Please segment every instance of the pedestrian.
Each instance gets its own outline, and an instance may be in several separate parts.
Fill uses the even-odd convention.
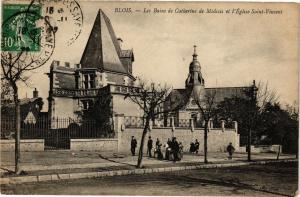
[[[157,138],[156,143],[156,149],[158,149],[158,147],[160,144],[159,138]]]
[[[159,153],[159,149],[161,149],[160,145],[161,146],[161,144],[158,138],[157,138],[157,140],[156,140],[156,145],[154,150],[154,157],[157,157]],[[160,150],[160,151],[162,151]]]
[[[169,160],[169,156],[170,156],[171,149],[168,142],[167,144],[166,142],[165,147],[165,151],[166,149],[165,154],[165,159],[168,160]]]
[[[231,141],[227,147],[227,151],[229,154],[229,155],[228,159],[231,160],[232,158],[233,153],[235,150],[234,146],[233,148]]]
[[[197,155],[198,153],[200,144],[199,143],[197,139],[195,141],[195,151]]]
[[[135,156],[135,150],[137,146],[137,141],[134,136],[132,136],[131,143],[131,150],[132,156]]]
[[[171,148],[172,144],[172,140],[171,142],[170,138],[168,138],[167,143],[168,147]]]
[[[173,162],[177,162],[175,161],[179,160],[178,155],[179,149],[179,145],[176,139],[176,137],[174,137],[172,141],[172,145],[173,157]]]
[[[180,161],[183,157],[183,147],[182,142],[179,142],[179,148],[178,157]]]
[[[152,141],[151,137],[150,135],[148,140],[147,147],[147,155],[150,157],[152,157],[152,153],[153,143],[153,139]]]
[[[195,151],[195,146],[194,142],[191,142],[190,145],[190,151],[189,149],[190,153],[194,153]]]
[[[156,153],[157,153],[157,157],[160,161],[161,160],[163,159],[163,155],[161,149],[162,144],[160,142],[157,146]]]

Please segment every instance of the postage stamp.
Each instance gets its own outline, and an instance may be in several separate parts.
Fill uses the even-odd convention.
[[[37,5],[32,5],[28,11],[28,5],[24,4],[4,4],[2,10],[3,8],[3,14],[2,37],[1,46],[3,51],[22,51],[25,47],[27,51],[41,51],[40,43],[41,33],[41,28],[36,26],[36,21],[40,19],[41,11],[41,6]]]
[[[21,3],[4,4],[3,7],[2,33],[1,44],[2,49],[1,58],[4,63],[9,65],[9,62],[14,62],[20,67],[24,66],[32,68],[38,67],[42,65],[49,60],[54,51],[55,45],[55,33],[53,25],[50,22],[49,17],[43,15],[42,6],[38,4],[34,4],[34,1],[30,2],[27,2],[27,4]]]

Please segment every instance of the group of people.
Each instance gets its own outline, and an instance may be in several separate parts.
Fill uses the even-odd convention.
[[[165,145],[166,151],[165,158],[166,160],[170,160],[175,161],[173,162],[180,161],[183,157],[183,147],[182,143],[177,141],[176,137],[173,137],[171,141],[169,137]]]
[[[189,153],[190,151],[190,153],[194,153],[198,154],[200,144],[196,138],[195,143],[193,142],[191,142],[190,147]]]
[[[177,141],[176,137],[173,137],[171,141],[169,137],[167,141],[167,142],[164,146],[166,150],[165,151],[165,159],[168,160],[179,161],[182,159],[183,155],[183,147],[182,143]],[[150,157],[152,157],[152,153],[153,151],[154,153],[154,157],[159,159],[160,160],[164,159],[162,151],[162,144],[158,138],[157,139],[155,143],[155,144],[154,152],[153,150],[153,141],[151,137],[152,136],[149,136],[147,144],[147,155]],[[131,144],[131,152],[133,156],[135,156],[135,152],[137,145],[137,141],[135,137],[133,136],[132,135]]]
[[[173,137],[171,141],[169,137],[165,146],[164,144],[165,150],[165,159],[168,160],[179,161],[182,159],[183,155],[183,147],[182,143],[177,141],[176,137]],[[163,158],[163,154],[161,149],[162,145],[159,139],[157,138],[155,145],[154,153],[154,157],[158,158],[160,160],[164,159]],[[196,138],[195,143],[193,141],[190,145],[190,153],[195,153],[197,154],[199,150],[199,145],[200,145],[197,139]],[[152,158],[153,141],[151,137],[152,136],[149,136],[147,144],[147,155]],[[132,136],[131,143],[131,152],[134,157],[135,155],[135,150],[137,146],[137,141],[134,136]],[[231,142],[230,142],[226,149],[228,153],[229,154],[228,159],[232,159],[233,151],[234,153],[235,149],[232,144]]]

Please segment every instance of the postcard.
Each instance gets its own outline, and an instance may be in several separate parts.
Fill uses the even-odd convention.
[[[244,195],[249,196],[298,195],[298,178],[299,48],[300,9],[297,3],[162,1],[107,1],[85,0],[3,0],[2,5],[1,67],[1,194],[83,195],[218,196]]]

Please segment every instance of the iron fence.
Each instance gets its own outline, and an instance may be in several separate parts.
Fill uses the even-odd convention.
[[[177,127],[190,128],[191,126],[191,119],[177,119],[179,120],[174,122],[176,123],[175,126]]]
[[[12,138],[14,137],[15,129],[16,131],[15,126],[16,126],[15,123],[15,119],[10,117],[1,116],[1,139],[7,139]]]
[[[145,122],[145,121],[143,117],[129,116],[125,116],[124,119],[124,123],[126,127],[131,128],[140,128],[144,126]]]
[[[49,119],[46,117],[41,117],[37,119],[33,118],[28,118],[21,121],[21,131],[20,133],[21,139],[45,139],[45,149],[70,149],[70,139],[98,138],[111,138],[115,137],[114,128],[111,126],[114,124],[100,124],[93,120],[82,120],[67,118],[57,118]],[[1,139],[14,138],[15,128],[15,121],[13,118],[5,117],[1,117]],[[55,125],[55,127],[52,126]]]

